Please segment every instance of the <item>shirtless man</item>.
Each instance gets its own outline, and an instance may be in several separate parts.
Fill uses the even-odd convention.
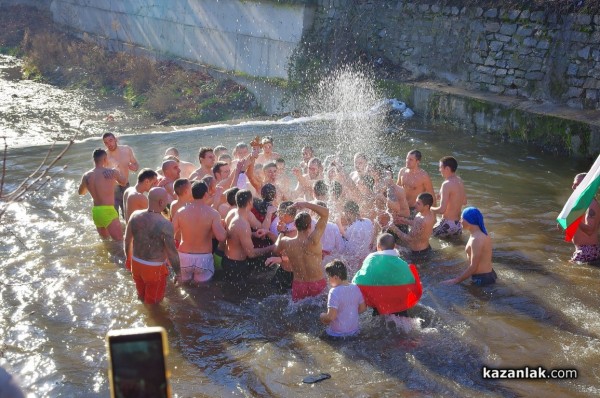
[[[446,238],[462,234],[462,226],[460,221],[462,206],[467,204],[467,199],[464,186],[462,179],[455,174],[458,164],[455,158],[447,156],[440,159],[439,166],[439,170],[444,179],[440,191],[440,202],[438,206],[430,208],[433,214],[442,214],[442,218],[434,228],[433,235],[439,237]]]
[[[129,264],[131,260],[131,270],[138,294],[138,298],[147,304],[158,304],[164,297],[168,272],[167,259],[176,275],[176,280],[180,278],[180,262],[174,241],[174,233],[172,224],[162,216],[161,212],[165,209],[168,203],[168,194],[164,188],[154,187],[149,192],[147,210],[139,210],[133,213],[126,228],[125,237],[125,251]]]
[[[211,279],[214,274],[213,245],[213,237],[222,242],[226,237],[226,232],[222,224],[219,213],[206,204],[203,199],[209,189],[204,182],[195,181],[191,186],[193,201],[175,214],[173,218],[173,223],[175,234],[181,233],[181,242],[178,250],[181,263],[181,282],[205,282]]]
[[[125,191],[129,186],[128,178],[129,176],[129,171],[137,172],[139,166],[132,149],[126,145],[118,145],[116,137],[113,133],[108,132],[103,134],[102,138],[107,151],[109,166],[118,170],[124,177],[126,181],[126,185],[122,186],[119,185],[115,186],[114,199],[114,205],[117,211],[121,210],[122,217],[125,217],[123,206],[123,195]]]
[[[276,205],[288,199],[286,195],[280,188],[280,185],[278,181],[278,176],[276,163],[274,162],[267,163],[263,168],[263,179],[261,180],[256,174],[255,166],[251,156],[251,163],[249,167],[248,166],[247,177],[251,184],[257,192],[262,192],[262,189],[265,184],[273,184],[276,188],[276,197],[274,201]]]
[[[125,219],[126,223],[127,223],[132,213],[137,210],[147,209],[148,201],[145,193],[149,192],[149,190],[157,184],[157,174],[154,170],[147,168],[143,168],[138,174],[136,186],[127,188],[123,196]]]
[[[256,162],[260,164],[266,165],[267,163],[274,162],[282,156],[277,153],[273,151],[273,138],[269,136],[265,136],[261,141],[262,147],[262,152],[258,156]]]
[[[405,167],[401,168],[398,174],[397,185],[401,186],[405,190],[406,196],[412,215],[414,215],[417,197],[420,193],[427,192],[433,195],[434,193],[432,182],[427,172],[420,168],[420,164],[422,156],[420,151],[416,150],[412,150],[406,155]],[[433,206],[436,206],[435,196],[434,198]]]
[[[307,174],[308,172],[308,163],[314,156],[314,151],[312,147],[310,146],[304,146],[301,152],[302,160],[299,166],[303,174]]]
[[[163,187],[167,191],[168,195],[169,204],[176,199],[176,194],[174,190],[174,182],[181,177],[181,171],[178,162],[174,160],[168,160],[163,162],[161,167],[163,174],[163,178],[158,181],[158,187]]]
[[[181,177],[186,178],[188,178],[195,170],[196,169],[193,163],[185,161],[180,158],[179,152],[176,148],[172,147],[169,147],[165,152],[165,156],[170,156],[168,155],[174,156],[179,159],[179,166],[181,170]]]
[[[207,175],[212,176],[212,168],[216,162],[216,158],[214,154],[213,149],[209,147],[202,147],[199,151],[199,157],[200,167],[192,173],[189,177],[190,180],[200,180]]]
[[[311,233],[312,220],[308,212],[301,212],[297,214],[294,221],[298,233],[294,238],[284,237],[280,234],[275,244],[277,253],[285,253],[289,260],[289,271],[293,272],[292,293],[292,301],[298,301],[304,298],[316,296],[322,293],[327,285],[323,268],[321,264],[322,258],[322,248],[321,239],[326,227],[329,214],[329,209],[307,202],[298,202],[293,205],[297,210],[305,209],[314,211],[320,217]],[[281,265],[285,267],[285,262]]]
[[[303,175],[300,168],[294,168],[292,171],[298,180],[298,183],[296,187],[294,192],[297,197],[302,197],[309,200],[313,198],[313,185],[316,181],[324,179],[323,172],[323,166],[321,161],[317,158],[311,158],[308,163],[308,173]]]
[[[89,192],[93,199],[92,216],[98,232],[101,237],[106,238],[110,237],[116,241],[123,241],[123,236],[119,216],[114,205],[114,194],[116,185],[124,186],[127,181],[117,168],[108,168],[109,164],[106,150],[101,149],[96,149],[93,153],[93,158],[95,167],[84,174],[78,190],[79,196]]]
[[[430,209],[433,202],[433,196],[429,193],[422,193],[418,195],[415,207],[417,213],[413,219],[401,218],[397,221],[410,226],[410,231],[408,234],[403,232],[395,225],[391,225],[388,230],[394,233],[399,239],[408,243],[408,246],[411,251],[411,259],[415,259],[431,251],[431,247],[429,243],[435,221],[435,216]]]
[[[350,173],[350,177],[355,184],[359,184],[358,183],[366,173],[368,162],[366,155],[362,153],[358,152],[354,155],[354,165],[355,169]]]
[[[237,281],[245,279],[249,276],[251,270],[248,262],[248,258],[252,258],[259,257],[271,252],[274,248],[274,245],[261,248],[254,248],[252,241],[251,227],[249,221],[253,200],[251,192],[247,190],[241,190],[236,193],[236,202],[237,208],[230,211],[226,218],[227,226],[227,236],[222,266],[226,279]]]
[[[573,237],[572,241],[575,246],[575,251],[570,261],[576,263],[588,263],[596,261],[600,258],[600,250],[598,236],[598,231],[600,228],[600,203],[594,198],[586,212],[584,217]],[[581,173],[576,175],[571,189],[575,190],[585,177],[587,173]]]
[[[441,282],[448,285],[458,284],[470,276],[474,285],[483,286],[495,283],[497,276],[492,267],[492,242],[485,228],[481,212],[476,207],[468,207],[463,210],[461,220],[464,229],[469,231],[470,237],[465,249],[468,260],[468,267],[457,277]]]

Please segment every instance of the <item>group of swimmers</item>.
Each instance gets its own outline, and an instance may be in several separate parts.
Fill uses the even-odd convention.
[[[338,156],[328,156],[320,160],[309,145],[303,148],[297,166],[291,169],[294,180],[286,174],[286,161],[273,150],[273,139],[268,137],[237,145],[230,153],[224,146],[199,148],[199,167],[180,158],[176,148],[168,148],[159,169],[146,168],[140,169],[132,148],[119,143],[113,133],[105,133],[102,138],[106,148],[93,151],[94,167],[83,175],[79,189],[80,195],[90,191],[94,204],[92,215],[99,234],[124,243],[127,268],[131,270],[139,298],[145,303],[154,304],[163,300],[170,266],[175,273],[175,283],[202,283],[210,280],[218,269],[222,270],[223,278],[234,283],[246,283],[257,273],[276,268],[273,280],[290,290],[293,301],[322,294],[327,286],[327,276],[331,288],[328,309],[321,317],[333,335],[352,334],[357,314],[365,308],[365,302],[349,281],[365,275],[365,266],[374,262],[370,255],[375,252],[421,264],[432,250],[429,242],[432,236],[444,239],[460,236],[464,228],[471,234],[465,249],[469,264],[461,274],[442,283],[455,284],[471,278],[473,283],[481,286],[494,283],[498,277],[492,267],[492,243],[479,210],[473,207],[464,208],[467,202],[464,183],[456,173],[459,162],[448,155],[439,160],[439,170],[444,180],[437,196],[427,172],[420,167],[422,153],[412,149],[407,155],[405,164],[394,178],[390,167],[362,153],[354,154],[354,169],[348,174]],[[407,262],[397,270],[416,283]],[[139,170],[135,186],[128,186],[128,174]],[[124,238],[119,211],[126,223]]]

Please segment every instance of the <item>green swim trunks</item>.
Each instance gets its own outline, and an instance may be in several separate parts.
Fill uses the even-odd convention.
[[[114,219],[118,219],[119,216],[113,205],[102,205],[100,206],[94,206],[92,209],[92,215],[94,223],[98,228],[106,228],[111,224]]]

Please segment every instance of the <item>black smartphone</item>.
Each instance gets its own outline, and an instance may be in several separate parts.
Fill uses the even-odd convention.
[[[111,398],[131,398],[135,397],[156,398],[171,398],[171,393],[166,362],[166,357],[168,353],[168,346],[166,332],[163,327],[150,327],[146,328],[112,330],[107,335],[107,340],[109,363],[109,378]]]

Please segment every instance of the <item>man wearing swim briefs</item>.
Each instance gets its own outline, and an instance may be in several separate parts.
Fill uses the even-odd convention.
[[[126,228],[125,237],[125,250],[127,261],[131,263],[131,271],[136,287],[138,298],[146,304],[157,304],[164,298],[168,273],[167,259],[175,273],[176,280],[180,279],[180,260],[175,246],[173,225],[166,219],[161,214],[168,204],[168,194],[164,188],[154,187],[149,191],[148,200],[148,208],[144,210],[139,210],[133,213]]]
[[[598,236],[598,231],[600,228],[600,203],[594,198],[586,212],[584,218],[573,236],[572,241],[575,246],[575,251],[569,262],[578,263],[590,263],[600,259],[600,250]],[[576,175],[573,182],[572,189],[575,190],[585,177],[587,173],[581,173]]]
[[[432,214],[442,214],[442,218],[434,228],[433,235],[437,237],[446,238],[455,236],[459,236],[462,232],[462,226],[460,221],[462,206],[467,204],[467,200],[464,185],[462,179],[455,174],[458,166],[457,160],[449,155],[440,159],[439,164],[439,170],[444,179],[440,191],[440,202],[438,207],[431,207]]]
[[[401,168],[398,174],[397,185],[403,187],[405,191],[407,200],[411,211],[411,218],[416,214],[415,206],[417,197],[420,193],[428,192],[433,195],[434,191],[431,179],[427,172],[420,167],[420,163],[422,158],[422,153],[418,150],[411,150],[407,155],[405,161],[405,167]],[[433,206],[436,206],[435,196]]]
[[[92,216],[97,230],[101,237],[106,238],[110,237],[116,241],[123,241],[123,235],[118,213],[114,206],[114,191],[116,185],[125,186],[127,179],[116,169],[108,168],[108,160],[106,151],[99,148],[93,151],[93,158],[95,167],[84,174],[78,190],[79,196],[89,192],[92,197],[94,205],[92,209]]]
[[[239,281],[245,279],[249,276],[251,270],[248,262],[248,258],[253,258],[265,255],[273,251],[274,245],[261,248],[254,248],[251,237],[252,233],[249,219],[253,217],[251,210],[253,203],[252,193],[248,190],[241,190],[236,193],[235,198],[237,207],[229,212],[226,218],[227,226],[227,235],[222,266],[226,279],[234,281]],[[263,237],[266,233],[266,230],[260,230]]]
[[[204,202],[204,197],[209,189],[204,182],[193,181],[191,188],[193,201],[178,211],[173,218],[173,223],[175,234],[181,233],[181,242],[178,249],[181,266],[181,282],[205,282],[211,279],[215,272],[213,256],[213,237],[222,243],[226,238],[226,232],[222,224],[219,213]]]
[[[108,160],[110,167],[117,169],[124,177],[126,181],[126,185],[122,186],[119,185],[115,186],[114,197],[114,205],[117,211],[121,210],[121,214],[125,219],[125,215],[123,207],[123,196],[125,191],[129,186],[128,178],[129,176],[129,171],[137,172],[139,166],[132,149],[126,145],[119,145],[117,139],[113,133],[108,132],[103,134],[102,138],[105,146],[107,149]]]
[[[441,282],[447,285],[458,284],[466,279],[470,276],[474,285],[483,286],[495,283],[497,276],[492,267],[492,241],[486,230],[481,212],[476,207],[468,207],[463,210],[461,219],[464,229],[468,231],[471,235],[465,249],[468,260],[468,266],[458,277]]]
[[[137,210],[146,209],[148,204],[147,198],[145,194],[153,187],[157,184],[157,179],[158,175],[154,170],[147,168],[143,168],[138,174],[136,186],[127,188],[124,194],[123,198],[125,217],[126,224],[127,223],[132,213]]]
[[[293,220],[297,230],[297,235],[293,238],[285,237],[280,233],[276,242],[276,253],[280,254],[285,252],[289,260],[287,271],[293,272],[292,293],[292,300],[296,301],[321,294],[325,289],[327,285],[323,268],[321,264],[322,260],[322,248],[321,239],[326,227],[330,211],[325,207],[307,202],[298,202],[293,205],[297,210],[305,209],[314,211],[320,217],[311,233],[312,220],[308,212],[299,212]]]

